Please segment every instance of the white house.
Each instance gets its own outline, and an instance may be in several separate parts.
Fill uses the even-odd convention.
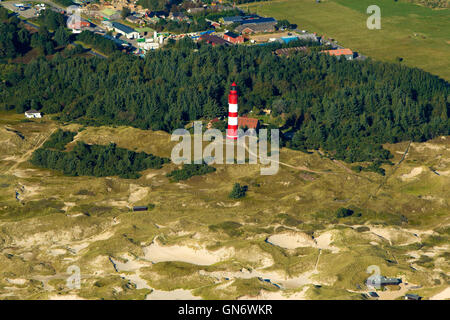
[[[42,114],[39,112],[33,109],[32,109],[30,110],[29,110],[25,112],[25,116],[28,118],[42,118]]]

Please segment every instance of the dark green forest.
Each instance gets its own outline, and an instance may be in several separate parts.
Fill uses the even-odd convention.
[[[60,150],[60,151],[64,150],[66,145],[73,140],[77,133],[75,132],[58,129],[57,131],[53,133],[50,137],[43,145],[43,148]]]
[[[233,80],[239,85],[239,111],[241,115],[253,110],[271,109],[275,115],[284,119],[283,129],[294,133],[292,140],[285,143],[289,147],[301,150],[321,148],[336,158],[350,162],[361,161],[387,162],[391,155],[380,144],[409,140],[422,141],[438,136],[450,134],[450,88],[447,82],[421,70],[395,64],[372,61],[352,61],[340,60],[313,50],[308,53],[299,53],[286,58],[272,53],[280,45],[213,47],[184,39],[161,50],[152,51],[143,59],[117,52],[107,59],[74,57],[65,58],[57,52],[51,62],[41,57],[26,65],[0,68],[0,108],[22,112],[30,108],[39,109],[47,114],[57,113],[56,118],[65,121],[74,121],[89,125],[111,124],[132,126],[144,129],[171,131],[197,119],[207,119],[226,114],[228,88]]]
[[[77,143],[72,151],[66,152],[41,148],[34,151],[31,160],[32,164],[40,167],[62,171],[65,175],[74,176],[94,176],[98,177],[119,175],[122,178],[137,178],[140,176],[138,172],[149,168],[157,169],[161,168],[163,164],[169,162],[169,159],[156,156],[142,152],[134,152],[123,148],[119,148],[113,143],[107,146],[97,145],[89,145],[82,142]]]
[[[194,176],[207,174],[216,171],[216,168],[213,167],[206,164],[183,164],[182,168],[174,170],[166,175],[171,181],[176,182],[183,180],[186,180]]]

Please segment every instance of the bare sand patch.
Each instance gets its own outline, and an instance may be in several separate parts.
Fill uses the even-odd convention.
[[[73,294],[69,295],[55,295],[49,296],[48,300],[85,300],[85,299]]]
[[[182,289],[178,289],[170,291],[166,291],[158,290],[154,289],[151,293],[146,296],[146,300],[201,300],[201,298],[193,295],[191,291],[189,290]]]
[[[437,173],[441,176],[450,176],[450,170],[444,171],[438,171],[436,170]]]
[[[295,249],[301,247],[314,247],[320,249],[327,249],[333,252],[338,252],[339,248],[330,245],[332,241],[333,231],[328,231],[323,233],[315,239],[302,232],[289,231],[283,233],[272,235],[266,241],[272,244],[286,249]]]
[[[411,172],[407,174],[402,174],[404,175],[400,176],[400,179],[404,181],[414,178],[421,174],[423,171],[423,167],[415,167],[417,168],[413,168]]]
[[[308,247],[315,246],[315,242],[314,242],[313,238],[301,232],[287,232],[283,233],[277,234],[268,237],[267,242],[280,247],[288,249],[295,249],[299,247]]]
[[[450,287],[448,287],[439,293],[431,297],[430,300],[446,300],[450,299]]]
[[[417,235],[415,237],[414,233],[404,230],[394,228],[390,227],[383,228],[379,227],[370,227],[372,233],[383,239],[387,241],[391,244],[400,245],[406,245],[417,242],[421,242],[421,238]]]
[[[9,283],[16,285],[23,285],[28,281],[25,279],[19,279],[21,278],[12,279],[6,278],[5,280]]]
[[[211,265],[224,260],[228,259],[234,255],[234,248],[222,248],[215,251],[210,251],[199,245],[189,246],[179,246],[181,245],[166,246],[160,245],[157,241],[153,241],[149,246],[143,248],[145,260],[146,259],[155,263],[167,261],[178,261],[190,263],[198,265]]]
[[[150,190],[150,188],[144,187],[139,186],[135,184],[131,184],[130,187],[130,194],[128,200],[130,203],[134,203],[139,201],[143,199],[147,195]]]
[[[306,293],[309,288],[308,286],[303,286],[302,291],[296,292],[291,292],[291,293],[283,291],[270,292],[265,290],[261,290],[259,294],[255,297],[249,296],[247,295],[239,298],[238,300],[307,300],[307,298]]]

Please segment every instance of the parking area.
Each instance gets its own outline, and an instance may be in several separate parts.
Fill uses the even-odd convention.
[[[17,7],[15,6],[16,2],[0,2],[0,5],[4,6],[6,9],[10,10],[27,19],[37,17],[38,9],[37,11],[34,7],[30,7],[28,8],[24,7],[22,11]],[[17,1],[17,4],[22,2]]]

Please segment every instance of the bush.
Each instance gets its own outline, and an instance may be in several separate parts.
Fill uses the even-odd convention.
[[[182,180],[186,180],[194,176],[198,175],[202,175],[216,171],[216,169],[206,164],[183,164],[183,165],[182,169],[178,169],[171,172],[165,175],[172,181],[177,182]]]
[[[344,208],[339,208],[336,212],[336,217],[339,218],[344,218],[353,215],[354,211],[350,209]]]
[[[235,183],[231,192],[229,195],[230,198],[234,199],[238,199],[246,196],[246,192],[248,189],[248,187],[246,186],[241,186],[239,183]]]

